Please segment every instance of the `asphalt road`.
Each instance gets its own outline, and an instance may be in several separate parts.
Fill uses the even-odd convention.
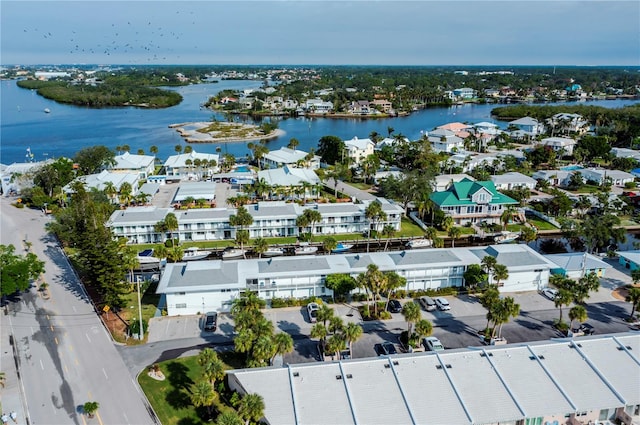
[[[8,199],[0,198],[0,242],[5,245],[14,244],[18,253],[24,252],[23,241],[27,240],[33,244],[31,249],[46,265],[45,279],[49,284],[50,299],[46,300],[34,287],[9,305],[1,317],[2,327],[7,327],[17,350],[20,376],[31,424],[153,424],[155,418],[149,414],[147,402],[100,321],[68,262],[53,237],[46,233],[44,226],[48,219],[39,211],[14,208]],[[97,401],[100,407],[95,418],[90,420],[83,415],[81,407],[86,401]],[[8,348],[10,341],[2,340],[2,346]]]

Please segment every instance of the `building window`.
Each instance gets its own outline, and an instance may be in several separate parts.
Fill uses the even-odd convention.
[[[178,309],[180,309],[187,308],[187,304],[185,303],[179,303],[174,306]]]
[[[179,292],[175,295],[183,296],[187,294],[184,292]]]

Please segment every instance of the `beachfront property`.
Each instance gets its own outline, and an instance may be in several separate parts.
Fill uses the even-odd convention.
[[[374,153],[375,144],[369,138],[361,139],[355,137],[352,139],[344,141],[345,149],[349,158],[352,160],[354,165],[358,165],[366,158]]]
[[[289,364],[284,367],[273,367],[233,370],[226,372],[230,388],[242,394],[260,394],[265,402],[264,420],[271,424],[302,424],[321,423],[344,424],[502,424],[533,425],[640,423],[640,359],[640,334],[635,331],[612,335],[600,335],[576,339],[568,338],[494,346],[481,346],[450,350],[299,364]]]
[[[574,148],[577,143],[577,141],[571,138],[561,137],[548,137],[543,139],[536,143],[537,144],[550,147],[552,149],[561,156],[569,156],[573,155]]]
[[[598,257],[586,252],[572,252],[566,253],[542,255],[547,259],[558,266],[550,271],[553,274],[558,274],[568,278],[577,279],[594,272],[599,277],[604,277],[607,269],[611,269],[611,265],[603,261]]]
[[[329,101],[324,101],[318,98],[313,98],[315,99],[310,99],[306,100],[304,104],[304,108],[307,112],[314,113],[328,113],[333,111],[334,107],[333,103]]]
[[[428,132],[427,138],[435,152],[440,152],[453,153],[464,149],[464,140],[460,137],[458,137],[454,131],[443,129],[436,129]]]
[[[530,190],[534,190],[538,181],[530,177],[518,172],[508,172],[503,174],[491,176],[491,180],[494,184],[497,190],[512,190],[518,188],[526,188]]]
[[[195,314],[202,311],[217,310],[228,311],[232,303],[247,291],[256,292],[259,297],[266,300],[274,298],[296,298],[332,296],[332,291],[324,285],[327,275],[341,273],[355,277],[366,271],[368,265],[375,264],[383,271],[394,271],[407,280],[404,290],[420,290],[464,286],[464,272],[469,265],[480,263],[485,256],[489,255],[508,268],[509,277],[500,283],[500,291],[508,292],[537,290],[547,286],[551,268],[556,266],[526,245],[506,244],[473,248],[420,249],[401,251],[305,256],[288,256],[265,259],[230,260],[211,260],[195,262],[169,263],[162,274],[156,293],[161,294],[169,316]]]
[[[167,179],[186,180],[198,180],[205,176],[210,176],[218,171],[219,159],[219,154],[197,153],[194,149],[192,152],[179,154],[170,156],[164,163]]]
[[[314,155],[307,161],[307,157],[309,153],[301,150],[293,149],[286,147],[281,147],[280,149],[269,152],[259,159],[263,169],[280,168],[285,166],[296,167],[300,166],[305,168],[314,169],[320,168],[320,158],[318,155]]]
[[[381,230],[386,225],[391,225],[396,230],[400,230],[401,220],[404,210],[400,205],[382,198],[377,198],[374,202],[380,202],[383,211],[387,214],[387,219],[375,223],[377,229],[372,228],[373,223],[365,217],[365,211],[368,203],[309,204],[302,206],[298,204],[281,201],[267,201],[245,206],[255,221],[247,228],[251,238],[264,237],[295,237],[310,230],[312,234],[326,235],[356,233],[360,234],[370,229]],[[237,229],[229,223],[229,217],[238,211],[234,208],[213,208],[191,209],[158,208],[153,205],[143,207],[133,207],[113,212],[106,224],[116,238],[125,237],[130,244],[160,243],[171,237],[176,238],[180,241],[200,241],[231,240],[235,239]],[[323,219],[311,229],[301,229],[296,224],[296,220],[306,208],[319,211]],[[156,231],[155,225],[166,217],[169,212],[175,214],[178,222],[178,229],[164,234]]]
[[[298,199],[316,198],[319,194],[321,180],[313,170],[305,168],[297,168],[289,166],[285,166],[281,168],[267,169],[259,171],[257,174],[258,181],[263,180],[272,190],[272,192],[278,192],[272,188],[286,188],[290,189],[290,196],[294,195]]]
[[[497,191],[493,182],[489,181],[472,181],[465,179],[461,181],[454,183],[445,191],[432,193],[430,197],[438,209],[447,215],[452,217],[455,225],[464,225],[484,222],[489,224],[500,223],[500,218],[503,212],[510,206],[514,206],[519,205],[517,201]]]
[[[473,99],[475,96],[476,91],[475,90],[471,88],[464,87],[462,88],[454,89],[453,92],[453,96],[458,99]]]
[[[135,155],[125,151],[122,155],[117,155],[114,157],[115,165],[110,168],[110,171],[115,172],[138,172],[141,179],[145,179],[149,176],[154,174],[155,168],[155,157],[147,155]]]

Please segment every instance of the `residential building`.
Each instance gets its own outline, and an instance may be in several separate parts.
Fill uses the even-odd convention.
[[[353,101],[349,104],[348,109],[348,113],[352,114],[363,115],[375,114],[379,112],[376,109],[371,107],[369,101],[363,100]]]
[[[148,207],[132,207],[114,212],[106,224],[112,231],[115,238],[126,237],[129,243],[136,244],[161,242],[167,237],[171,236],[181,241],[197,241],[234,240],[237,229],[229,224],[230,215],[236,214],[237,209],[224,207],[180,210],[172,209],[159,209],[153,205]],[[328,235],[350,233],[362,233],[368,230],[372,224],[364,215],[368,203],[309,204],[302,206],[296,203],[280,201],[265,201],[245,206],[255,221],[248,228],[251,238],[262,237],[286,237],[297,236],[309,229],[299,229],[295,220],[307,209],[317,209],[320,213],[323,219],[310,231],[314,234],[324,234]],[[376,198],[375,202],[379,202],[388,219],[377,224],[380,230],[388,224],[399,230],[402,216],[404,212],[402,206],[382,198]],[[178,229],[165,235],[157,232],[153,226],[170,212],[176,215],[178,222]],[[148,219],[144,221],[145,213]]]
[[[6,196],[12,193],[19,194],[25,189],[33,186],[33,180],[32,176],[38,169],[46,164],[46,160],[39,162],[35,162],[13,163],[7,166],[0,164],[0,174],[2,193]]]
[[[475,97],[475,90],[471,88],[469,88],[464,87],[464,88],[453,89],[453,94],[456,98],[463,99],[471,99]]]
[[[512,190],[516,188],[527,188],[531,190],[535,189],[537,182],[536,180],[530,177],[518,172],[508,172],[503,174],[491,176],[491,180],[492,180],[497,190]]]
[[[393,107],[391,102],[385,99],[376,99],[371,102],[371,106],[380,110],[385,113],[391,111]]]
[[[640,362],[637,354],[640,349],[640,334],[635,331],[618,334],[587,336],[578,339],[564,338],[499,346],[483,346],[433,352],[288,365],[281,367],[258,368],[227,371],[229,387],[241,394],[259,394],[265,402],[264,419],[271,424],[306,424],[319,422],[337,424],[508,424],[528,425],[640,423]]]
[[[443,174],[435,176],[433,191],[440,192],[448,190],[453,183],[463,181],[461,180],[475,181],[474,178],[466,174]]]
[[[386,146],[393,147],[397,144],[401,142],[408,143],[410,143],[409,139],[405,137],[403,138],[395,138],[387,137],[375,144],[375,150],[379,151],[380,150],[384,148]]]
[[[442,152],[453,153],[464,149],[464,140],[456,135],[454,131],[443,129],[437,129],[429,132],[427,137],[435,152]]]
[[[479,122],[481,123],[477,123],[472,126],[476,131],[477,132],[481,133],[485,133],[495,135],[499,134],[501,131],[499,128],[499,126],[493,123],[487,122]]]
[[[210,204],[215,202],[216,183],[212,182],[184,182],[179,185],[172,202],[182,203],[186,200],[192,199],[193,201],[204,200],[210,205]]]
[[[104,170],[97,174],[93,174],[76,177],[74,180],[63,187],[64,192],[69,195],[73,192],[73,186],[75,182],[79,181],[83,183],[84,187],[88,190],[95,189],[99,191],[104,191],[109,184],[112,184],[119,193],[123,184],[128,183],[131,188],[131,195],[134,196],[138,193],[138,189],[140,180],[140,175],[137,173],[116,173]]]
[[[590,125],[588,121],[582,116],[578,114],[566,113],[559,113],[546,120],[554,133],[556,129],[561,133],[570,134],[568,133],[583,134],[589,130]]]
[[[509,122],[509,126],[514,126],[526,134],[530,136],[537,136],[538,134],[542,134],[544,130],[544,126],[540,123],[535,118],[529,117],[525,117]]]
[[[220,260],[167,264],[156,292],[164,296],[168,315],[183,315],[212,310],[228,310],[231,303],[246,291],[255,291],[262,299],[319,296],[331,296],[332,291],[323,285],[328,274],[344,273],[355,277],[366,271],[368,265],[375,264],[383,271],[394,271],[407,280],[405,290],[430,289],[464,286],[464,271],[470,264],[479,264],[486,255],[494,256],[500,264],[507,266],[510,276],[501,283],[500,290],[507,292],[538,289],[547,286],[551,267],[556,266],[526,245],[509,244],[472,248],[424,249],[353,254],[339,254],[297,257],[288,256],[268,259]]]
[[[219,158],[218,154],[199,153],[194,150],[192,152],[179,154],[170,156],[164,163],[167,178],[182,180],[198,180],[204,175],[209,176],[218,171]],[[196,166],[197,159],[201,163],[207,160],[207,165]],[[213,161],[217,165],[211,165]]]
[[[315,113],[327,113],[333,111],[334,106],[333,103],[328,101],[326,102],[318,98],[314,99],[309,99],[305,102],[304,107],[308,112]]]
[[[369,138],[361,139],[354,137],[353,139],[344,141],[345,147],[348,157],[352,160],[355,165],[358,165],[366,158],[374,153],[375,145]]]
[[[584,180],[594,182],[599,185],[601,185],[608,181],[614,186],[623,186],[627,183],[635,181],[634,175],[623,171],[598,168],[586,168],[578,170],[581,173]]]
[[[610,152],[618,158],[632,158],[639,162],[640,162],[640,151],[632,149],[625,148],[621,148],[613,147]]]
[[[640,269],[640,250],[629,250],[625,251],[615,251],[619,258],[619,264],[631,271],[635,270]]]
[[[564,137],[548,137],[541,140],[539,144],[550,147],[561,156],[569,156],[573,155],[574,148],[577,143],[577,141],[573,139]]]
[[[318,196],[318,185],[322,182],[317,174],[312,170],[304,168],[297,168],[286,166],[286,167],[262,170],[258,172],[258,180],[263,180],[272,188],[278,187],[285,188],[299,188],[304,189],[304,193],[295,197],[306,198],[312,198]]]
[[[503,162],[494,154],[480,154],[465,152],[461,152],[453,155],[443,162],[443,166],[446,168],[451,166],[460,168],[464,173],[473,171],[476,168],[481,166],[490,167],[496,167]]]
[[[320,167],[320,156],[314,155],[308,162],[306,159],[308,152],[296,149],[291,149],[287,147],[281,147],[280,149],[271,151],[263,156],[260,160],[263,168],[278,168],[286,166],[293,167],[297,167],[300,162],[303,167],[312,169],[316,169]]]
[[[533,173],[532,177],[536,180],[542,180],[548,182],[551,186],[562,187],[566,187],[568,184],[573,173],[573,171],[567,170],[540,170]],[[577,170],[581,172],[583,170]]]
[[[145,179],[149,176],[154,174],[155,166],[155,157],[147,155],[136,155],[126,152],[121,155],[116,155],[114,159],[116,163],[111,169],[110,171],[117,172],[138,172],[141,179]]]
[[[500,218],[502,214],[508,207],[518,205],[517,201],[497,191],[493,182],[489,181],[472,181],[465,179],[451,185],[448,190],[441,192],[435,192],[431,194],[431,199],[439,210],[452,217],[456,225],[465,225],[469,223],[501,223]]]
[[[574,279],[578,279],[590,273],[594,273],[599,277],[604,277],[607,269],[613,267],[598,257],[585,252],[572,252],[566,253],[543,255],[546,259],[558,265],[550,271],[553,274],[557,274]]]

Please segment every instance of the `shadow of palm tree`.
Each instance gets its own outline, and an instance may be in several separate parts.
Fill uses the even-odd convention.
[[[176,362],[172,362],[167,365],[167,379],[173,388],[167,393],[165,399],[173,408],[184,408],[192,405],[189,396],[189,387],[194,383],[192,379],[188,377],[188,367]]]

